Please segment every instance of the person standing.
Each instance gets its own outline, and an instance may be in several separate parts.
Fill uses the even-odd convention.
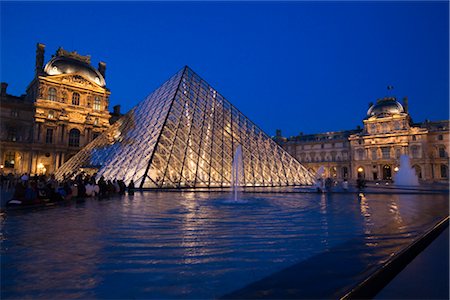
[[[128,186],[128,194],[130,195],[134,195],[134,188],[135,190],[134,182],[135,181],[131,180]]]

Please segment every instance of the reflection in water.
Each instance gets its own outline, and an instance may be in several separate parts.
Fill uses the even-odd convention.
[[[101,201],[89,200],[82,204],[25,213],[8,214],[2,222],[3,230],[1,273],[2,298],[212,298],[220,296],[286,267],[353,240],[363,240],[362,244],[371,248],[368,259],[376,264],[384,261],[448,213],[447,195],[368,195],[362,200],[351,194],[244,194],[245,204],[235,204],[228,202],[229,194],[184,192],[180,193],[147,193]]]

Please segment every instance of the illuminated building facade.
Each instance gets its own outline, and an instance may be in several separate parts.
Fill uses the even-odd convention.
[[[409,156],[411,165],[415,169],[419,180],[431,182],[436,181],[448,181],[449,175],[448,147],[449,143],[449,120],[444,121],[413,123],[408,112],[408,99],[404,97],[402,106],[394,97],[387,97],[378,100],[375,104],[370,103],[367,116],[363,121],[364,127],[354,130],[308,135],[286,138],[278,131],[274,139],[303,164],[312,172],[316,173],[320,167],[324,168],[323,176],[334,178],[338,180],[362,178],[375,181],[382,180],[392,180],[394,175],[398,170],[400,155],[404,154]]]
[[[100,62],[97,69],[90,64],[90,56],[83,56],[73,52],[69,52],[61,48],[57,50],[55,55],[44,65],[44,54],[45,46],[37,43],[35,76],[26,89],[26,94],[19,97],[7,94],[7,83],[2,83],[0,107],[1,111],[0,157],[4,173],[12,173],[51,174],[68,159],[109,127],[110,114],[108,110],[110,91],[106,88],[105,77],[106,63]]]
[[[298,162],[213,88],[186,66],[115,123],[97,139],[88,145],[63,165],[56,173],[57,179],[75,175],[82,171],[90,171],[98,172],[98,177],[103,176],[107,179],[122,179],[128,184],[132,179],[137,187],[148,188],[205,188],[228,187],[232,185],[232,170],[233,158],[239,146],[242,151],[241,164],[242,173],[237,180],[237,185],[249,187],[301,185],[312,184],[314,180],[313,176]]]

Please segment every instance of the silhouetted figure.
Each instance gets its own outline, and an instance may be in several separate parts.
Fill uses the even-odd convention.
[[[348,191],[348,187],[349,188],[347,179],[344,179],[343,184],[342,182],[342,187],[344,191]]]
[[[119,192],[120,195],[125,195],[126,190],[126,186],[123,180],[119,180],[118,183],[120,189]]]
[[[134,182],[135,181],[131,180],[129,185],[128,186],[128,194],[130,195],[134,195],[134,188],[135,190]]]
[[[103,176],[101,176],[98,182],[99,190],[99,197],[102,198],[106,196],[107,194],[108,187],[106,182]]]

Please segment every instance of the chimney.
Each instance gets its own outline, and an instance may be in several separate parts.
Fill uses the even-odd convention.
[[[98,66],[98,70],[105,80],[106,77],[105,75],[106,69],[106,63],[104,62],[99,62]]]
[[[7,89],[8,85],[9,84],[5,82],[1,82],[1,96],[6,96]]]
[[[36,66],[35,71],[36,75],[38,75],[43,72],[44,62],[45,45],[43,44],[37,43],[36,52]]]
[[[408,97],[404,97],[403,100],[403,106],[405,113],[408,113]]]
[[[113,108],[113,114],[116,115],[120,115],[120,111],[121,105],[115,105]]]

